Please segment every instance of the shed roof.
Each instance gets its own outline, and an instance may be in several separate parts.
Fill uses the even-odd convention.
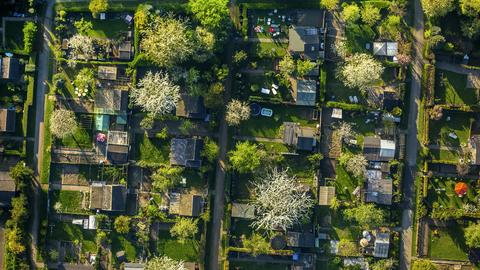
[[[206,109],[204,104],[204,100],[202,96],[191,96],[185,93],[183,93],[176,107],[176,116],[189,118],[192,119],[204,119],[206,115]]]
[[[392,205],[393,189],[393,184],[391,179],[386,179],[382,177],[383,173],[379,170],[367,170],[367,189],[365,199],[366,202],[373,202],[379,204],[388,205]]]
[[[377,233],[374,245],[374,249],[373,256],[379,258],[388,258],[389,247],[390,241],[390,234],[386,233]]]
[[[314,234],[310,233],[292,232],[287,232],[287,246],[292,247],[309,248],[313,248],[315,245],[315,239]]]
[[[19,59],[10,57],[3,57],[0,61],[2,79],[13,81],[17,81],[20,80],[21,76],[21,65]]]
[[[374,55],[383,56],[393,56],[397,55],[398,51],[398,43],[396,42],[374,42],[373,45],[373,53]]]
[[[292,84],[293,94],[294,98],[296,102],[296,105],[307,106],[315,106],[316,102],[316,100],[317,84],[315,80],[307,80],[300,79],[296,80],[293,80]]]
[[[297,26],[318,27],[318,28],[323,27],[323,19],[324,11],[319,9],[298,9],[300,10],[296,10],[296,19],[295,23]]]
[[[201,165],[201,152],[203,148],[203,140],[190,138],[186,139],[180,138],[175,138],[171,140],[170,164],[193,168],[199,168]]]
[[[0,111],[0,132],[15,132],[16,116],[15,110],[11,109],[1,108]]]
[[[10,177],[9,172],[5,171],[0,171],[0,207],[7,207],[11,206],[11,202],[13,197],[15,196],[16,188],[15,181]]]
[[[90,202],[89,209],[98,209],[106,211],[125,211],[126,203],[126,199],[127,191],[125,186],[121,185],[108,185],[99,182],[95,182],[90,185]]]
[[[232,217],[236,218],[253,219],[255,216],[255,208],[253,205],[240,203],[232,203],[232,207],[231,214]]]
[[[365,137],[364,142],[364,154],[367,160],[372,161],[389,161],[393,159],[395,155],[395,142],[388,140],[383,140],[377,137]]]
[[[309,127],[301,127],[298,123],[290,122],[283,122],[283,142],[287,145],[294,145],[299,150],[308,151],[312,151],[316,144],[316,129]]]
[[[95,107],[94,109],[95,113],[110,114],[114,115],[121,114],[125,114],[128,107],[128,91],[117,90],[109,89],[97,89],[95,92]]]
[[[319,189],[319,205],[326,206],[332,205],[331,204],[332,202],[335,197],[335,187],[331,186],[320,186]]]
[[[98,66],[98,77],[99,79],[110,80],[116,80],[117,78],[117,67],[115,66]]]
[[[201,215],[203,211],[203,205],[204,201],[202,196],[194,194],[188,194],[172,193],[170,196],[169,213],[178,215],[182,216],[193,217],[197,217]]]

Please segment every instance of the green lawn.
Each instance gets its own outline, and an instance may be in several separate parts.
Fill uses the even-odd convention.
[[[312,183],[313,181],[314,171],[309,160],[308,162],[308,156],[303,154],[298,155],[288,155],[284,156],[284,159],[281,165],[289,168],[289,174],[296,176],[299,181],[306,183]]]
[[[206,182],[201,172],[197,170],[185,168],[182,174],[182,176],[186,178],[186,186],[189,188],[198,189],[200,190],[206,187]]]
[[[121,35],[125,34],[128,30],[128,24],[124,20],[120,19],[113,19],[101,20],[95,19],[91,21],[93,25],[93,29],[88,32],[88,36],[96,38],[101,38],[105,39],[108,38],[112,39],[117,38]]]
[[[428,200],[431,205],[433,202],[437,202],[444,207],[448,208],[461,209],[466,203],[475,204],[477,200],[476,199],[477,193],[475,187],[475,180],[463,180],[452,178],[429,178]],[[466,182],[470,188],[469,189],[466,196],[458,197],[455,193],[454,188],[456,183],[461,181]]]
[[[71,222],[55,222],[53,227],[53,231],[50,234],[50,239],[58,240],[69,241],[73,242],[77,240],[82,244],[82,252],[91,252],[96,253],[97,249],[97,244],[96,246],[95,240],[96,230],[83,230],[82,226],[72,224]]]
[[[326,81],[327,85],[326,92],[326,101],[333,101],[347,103],[351,103],[349,99],[350,96],[356,96],[359,100],[359,104],[367,105],[367,103],[365,99],[359,90],[346,87],[336,76],[336,65],[330,62],[325,64],[326,65],[327,77]]]
[[[467,83],[467,75],[463,74],[460,74],[444,70],[437,69],[436,74],[436,79],[435,98],[437,103],[445,104],[468,105],[473,105],[478,103],[478,97],[477,90],[471,89],[466,89]]]
[[[242,123],[239,129],[242,136],[249,136],[271,138],[281,138],[280,129],[284,122],[296,122],[301,124],[299,125],[315,127],[318,122],[317,120],[307,120],[308,110],[294,106],[284,105],[262,104],[262,107],[273,109],[273,117],[256,116],[252,116],[249,120]]]
[[[75,148],[83,148],[88,149],[93,148],[93,130],[89,129],[86,129],[82,127],[78,127],[75,131],[74,134],[62,139],[58,139],[57,141],[61,146]]]
[[[51,206],[55,209],[57,203],[60,203],[60,208],[56,211],[60,213],[79,214],[87,214],[91,211],[82,208],[82,206],[84,195],[82,192],[78,191],[59,190],[55,190],[51,192]]]
[[[185,243],[179,243],[176,239],[172,238],[168,231],[159,231],[159,239],[157,243],[157,250],[160,255],[164,255],[169,257],[175,260],[183,260],[189,262],[199,262],[201,258],[199,258],[200,253],[199,252],[199,243],[196,241],[188,241]]]
[[[343,218],[343,210],[341,209],[334,211],[325,206],[317,206],[316,210],[317,212],[317,217],[321,219],[330,214],[331,218],[332,229],[329,234],[331,238],[337,240],[344,239],[352,241],[357,241],[359,235],[361,235],[361,228],[352,224],[351,222],[347,221]]]
[[[125,235],[122,235],[115,232],[111,232],[110,236],[112,248],[112,253],[115,254],[119,251],[125,251],[125,255],[128,262],[134,262],[137,257],[137,249],[141,249],[141,247],[140,246],[136,246],[134,242],[128,240]]]
[[[451,162],[456,164],[459,158],[460,158],[460,154],[458,151],[454,150],[435,149],[431,149],[429,153],[430,153],[430,157],[435,161],[446,161]]]
[[[429,256],[434,259],[451,260],[468,261],[468,249],[465,244],[464,229],[461,225],[457,225],[455,226],[450,226],[446,228],[432,228],[430,235]],[[437,230],[438,235],[434,235],[434,230]]]
[[[336,195],[337,199],[344,201],[351,202],[355,200],[355,198],[352,194],[352,193],[359,184],[360,180],[355,178],[351,176],[351,174],[347,172],[343,166],[337,164],[336,169],[336,179],[334,183],[334,184],[336,188]]]
[[[150,165],[161,164],[169,164],[170,144],[170,139],[164,140],[153,138],[149,138],[146,136],[137,135],[135,138],[134,153],[135,159],[139,162],[144,163],[145,165],[152,164]]]
[[[5,31],[6,49],[17,50],[23,50],[24,46],[23,41],[23,27],[25,22],[21,21],[8,21],[6,22]]]
[[[471,114],[465,112],[457,111],[444,111],[443,119],[437,120],[431,120],[429,127],[429,136],[431,144],[435,144],[451,146],[459,146],[467,143],[470,136],[470,130],[472,119]],[[454,133],[459,137],[457,139],[453,139],[448,135],[452,132]],[[446,121],[447,117],[451,117],[449,121]]]
[[[253,43],[251,49],[251,55],[256,58],[282,58],[287,52],[288,47],[288,43],[270,42],[256,42],[258,43]]]

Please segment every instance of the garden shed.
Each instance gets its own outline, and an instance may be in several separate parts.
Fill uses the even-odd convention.
[[[196,217],[200,216],[203,212],[204,208],[204,200],[202,196],[194,194],[190,194],[170,193],[169,213],[171,214],[189,217]]]
[[[319,205],[324,206],[329,206],[331,205],[333,200],[335,197],[335,187],[333,186],[320,186],[319,189]]]
[[[315,238],[313,233],[299,232],[287,232],[287,246],[291,247],[306,248],[311,248],[315,247]]]
[[[293,79],[292,82],[292,95],[295,101],[296,105],[303,106],[315,106],[317,101],[316,98],[317,87],[317,83],[315,80]]]
[[[127,190],[124,185],[107,185],[102,182],[93,182],[90,186],[90,201],[89,208],[93,210],[116,211],[125,211],[126,204]]]
[[[373,54],[379,56],[387,56],[392,57],[397,55],[398,51],[398,43],[396,42],[374,42],[373,45]]]
[[[108,131],[107,142],[107,158],[111,163],[116,164],[123,164],[128,162],[129,142],[128,133],[123,131]]]
[[[383,140],[377,137],[365,137],[364,142],[363,148],[364,154],[367,160],[372,161],[389,161],[394,159],[396,149],[395,142],[390,140]]]
[[[107,89],[97,89],[95,92],[95,103],[94,112],[100,114],[107,114],[114,115],[125,114],[128,107],[128,91],[117,90]]]
[[[16,189],[15,181],[10,177],[9,172],[5,171],[0,171],[0,207],[4,208],[6,207],[10,207],[11,205],[12,199],[15,195]]]
[[[317,144],[316,131],[314,128],[308,127],[301,127],[298,123],[288,122],[283,122],[283,141],[285,145],[296,146],[297,150],[306,151],[311,151],[315,148]]]
[[[204,104],[204,100],[202,96],[191,96],[186,93],[182,93],[181,98],[178,103],[175,110],[176,116],[183,117],[191,119],[203,120],[206,116],[206,108]]]
[[[21,69],[21,65],[19,59],[10,57],[4,57],[0,59],[0,72],[2,76],[2,79],[7,80],[12,82],[16,82],[20,80],[22,74]]]
[[[379,204],[388,205],[392,205],[393,189],[393,184],[392,180],[383,177],[383,173],[379,170],[367,170],[366,174],[367,176],[367,189],[365,193],[365,202],[373,202]]]
[[[189,138],[186,139],[182,138],[175,138],[171,140],[170,163],[172,165],[176,165],[191,168],[200,168],[202,163],[201,158],[201,152],[203,148],[203,139]]]
[[[375,237],[374,248],[373,256],[377,258],[388,258],[389,249],[390,241],[390,234],[388,233],[381,233],[377,232]]]
[[[98,69],[98,77],[99,79],[108,80],[116,80],[117,78],[117,67],[115,66],[99,66]]]
[[[0,132],[15,132],[16,116],[16,114],[15,109],[8,108],[1,108],[0,111]]]

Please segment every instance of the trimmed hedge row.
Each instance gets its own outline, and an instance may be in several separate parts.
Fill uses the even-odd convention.
[[[359,104],[351,104],[340,102],[328,101],[326,105],[327,107],[332,108],[339,108],[344,110],[353,111],[364,111],[368,109],[366,106]]]

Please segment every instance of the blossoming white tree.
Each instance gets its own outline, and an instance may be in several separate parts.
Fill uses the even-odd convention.
[[[77,34],[73,36],[68,40],[68,45],[71,50],[70,55],[70,59],[72,60],[83,59],[88,59],[86,60],[93,58],[95,54],[93,43],[93,39],[89,37],[84,35]]]
[[[50,120],[50,128],[52,135],[58,138],[64,138],[74,133],[78,126],[76,118],[74,112],[68,110],[62,109],[58,109],[53,111]]]
[[[227,106],[226,119],[228,125],[233,126],[238,126],[242,121],[247,120],[250,118],[250,113],[251,111],[249,106],[248,103],[234,99],[229,102]]]
[[[158,269],[167,270],[186,270],[185,266],[183,261],[177,261],[170,258],[166,256],[161,256],[163,257],[155,257],[148,261],[145,265],[145,270],[160,270]]]
[[[274,168],[263,177],[251,183],[253,187],[254,200],[253,204],[256,210],[256,218],[252,225],[255,229],[262,229],[269,230],[280,229],[285,230],[308,216],[309,212],[313,205],[313,201],[308,193],[298,183],[295,176],[289,176],[286,170],[279,170]]]
[[[139,82],[137,87],[132,89],[130,94],[133,104],[141,107],[146,112],[147,112],[159,115],[163,115],[171,112],[176,106],[180,98],[180,87],[172,83],[169,78],[168,74],[164,73],[153,73],[149,71]]]
[[[340,158],[339,159],[339,163],[343,166],[344,166],[347,171],[351,173],[356,177],[362,177],[365,175],[366,171],[366,167],[368,164],[368,162],[365,157],[361,154],[342,154]]]
[[[156,64],[163,67],[170,67],[177,63],[182,62],[192,55],[195,49],[192,45],[192,38],[189,37],[187,25],[185,21],[169,17],[157,17],[153,23],[142,31],[143,37],[141,44],[142,49],[149,58]]]
[[[364,91],[374,83],[380,79],[383,72],[384,68],[381,63],[374,59],[371,55],[362,53],[358,54],[355,54],[350,57],[348,57],[342,65],[340,65],[337,71],[337,76],[347,87],[352,88],[358,88],[363,91]]]

